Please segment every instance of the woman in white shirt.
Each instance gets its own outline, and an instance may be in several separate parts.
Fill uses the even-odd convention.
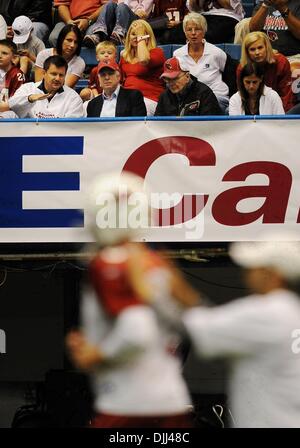
[[[68,64],[67,74],[65,80],[65,84],[69,87],[74,88],[78,80],[81,78],[85,68],[85,62],[79,55],[81,50],[82,40],[82,36],[78,26],[71,24],[67,24],[61,31],[58,37],[56,48],[47,48],[41,51],[37,56],[35,64],[35,82],[42,80],[44,72],[43,67],[45,61],[49,56],[60,55],[64,57]]]
[[[185,15],[183,22],[183,29],[187,40],[187,44],[180,48],[174,51],[174,56],[180,58],[184,70],[188,71],[200,81],[210,87],[217,98],[220,106],[224,113],[228,107],[229,99],[229,89],[226,83],[222,79],[222,74],[224,70],[227,58],[226,53],[222,50],[204,39],[207,31],[207,23],[205,18],[200,14],[193,12]]]
[[[238,92],[231,97],[229,103],[229,115],[278,115],[285,114],[281,99],[277,92],[265,85],[264,80],[264,72],[262,67],[254,63],[249,63],[242,68],[238,84],[239,88]]]

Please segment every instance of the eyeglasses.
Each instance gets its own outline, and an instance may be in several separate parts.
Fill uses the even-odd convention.
[[[182,78],[187,75],[187,72],[186,72],[181,75],[179,75],[175,78],[164,78],[165,83],[168,84],[173,83],[174,81],[174,83],[178,81]]]

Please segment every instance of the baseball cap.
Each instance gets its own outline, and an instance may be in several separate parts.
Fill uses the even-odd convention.
[[[98,73],[104,68],[108,68],[115,71],[120,71],[119,65],[114,61],[106,61],[108,62],[103,61],[98,64]]]
[[[18,16],[14,21],[12,24],[12,28],[14,33],[13,42],[16,44],[21,44],[26,43],[28,39],[31,31],[33,29],[33,25],[31,20],[26,16]]]
[[[281,273],[286,279],[293,280],[300,279],[300,246],[299,235],[284,232],[268,235],[265,241],[241,242],[233,243],[230,248],[229,252],[232,259],[239,265],[245,268],[266,267],[275,269]]]
[[[165,61],[164,66],[164,71],[160,77],[161,78],[168,78],[173,79],[177,77],[182,71],[186,71],[181,69],[179,58],[173,57]]]

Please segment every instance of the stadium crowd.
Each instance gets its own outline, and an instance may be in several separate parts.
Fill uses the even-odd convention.
[[[95,116],[192,115],[245,114],[249,115],[295,113],[300,113],[299,81],[300,63],[300,6],[296,0],[272,0],[258,3],[254,9],[252,17],[245,18],[242,0],[191,1],[163,0],[91,0],[83,2],[78,0],[39,0],[27,1],[0,1],[0,118],[24,117],[51,118]],[[142,95],[145,108],[123,107],[123,89],[139,91]],[[230,42],[241,43],[242,52],[240,61],[235,60],[215,44]],[[81,52],[82,46],[94,49],[99,65],[95,67],[87,65]],[[178,47],[167,61],[160,45],[172,44]],[[87,104],[100,95],[104,107],[94,109],[94,103]],[[65,96],[73,97],[78,107],[66,107]],[[78,86],[78,81],[89,77],[88,85],[81,90]],[[63,66],[61,58],[67,63]]]

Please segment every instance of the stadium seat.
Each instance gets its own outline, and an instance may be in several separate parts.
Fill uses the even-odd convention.
[[[236,44],[235,44],[228,43],[224,44],[224,51],[228,54],[234,59],[236,60],[240,60],[241,54],[241,46]]]

